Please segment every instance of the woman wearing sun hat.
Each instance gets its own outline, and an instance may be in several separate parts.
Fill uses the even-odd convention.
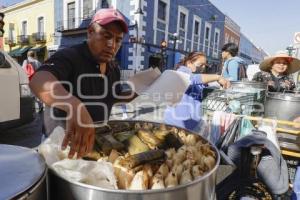
[[[264,82],[268,84],[268,90],[271,92],[281,92],[285,91],[287,92],[291,91],[295,88],[295,84],[293,80],[289,75],[299,70],[300,70],[300,60],[292,57],[283,52],[279,52],[275,55],[267,58],[261,62],[259,67],[262,71],[258,72],[254,75],[253,80],[254,81]]]

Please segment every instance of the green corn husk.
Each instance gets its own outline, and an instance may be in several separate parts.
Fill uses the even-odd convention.
[[[128,146],[128,151],[130,155],[133,155],[144,152],[149,150],[149,147],[144,143],[135,135],[133,135],[128,141],[129,145]]]
[[[113,134],[114,138],[120,142],[124,142],[129,139],[134,135],[135,135],[135,130],[130,130],[132,131],[128,131],[118,132]]]

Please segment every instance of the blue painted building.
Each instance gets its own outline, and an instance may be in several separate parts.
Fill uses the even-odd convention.
[[[172,69],[174,65],[178,60],[178,56],[174,55],[174,52],[184,53],[194,51],[203,51],[208,57],[209,62],[213,61],[220,62],[220,47],[224,40],[224,27],[225,15],[207,0],[179,0],[175,1],[167,0],[155,0],[151,1],[148,1],[147,7],[143,9],[147,11],[146,24],[146,43],[151,43],[159,46],[164,39],[168,44],[168,50],[166,51],[167,61],[167,67]],[[144,65],[147,66],[149,57],[154,51],[158,52],[161,50],[157,48],[150,48],[151,51],[144,52]]]
[[[239,52],[239,56],[245,60],[248,64],[259,63],[263,60],[266,55],[267,57],[267,55],[264,50],[258,47],[249,39],[244,35],[246,34],[241,33],[240,38]]]
[[[55,19],[56,23],[55,43],[58,48],[62,48],[79,43],[86,39],[86,29],[93,14],[102,7],[114,7],[120,10],[125,16],[130,26],[130,30],[128,35],[124,39],[123,45],[117,55],[117,59],[123,69],[139,70],[149,67],[149,61],[154,54],[163,56],[164,65],[168,68],[172,68],[182,55],[192,51],[203,51],[208,57],[208,62],[220,62],[220,48],[224,41],[224,27],[225,15],[207,0],[55,0]],[[162,41],[166,41],[167,46],[163,51],[160,46]]]
[[[252,64],[252,53],[253,45],[251,41],[242,33],[240,35],[239,55],[239,56],[249,64]]]

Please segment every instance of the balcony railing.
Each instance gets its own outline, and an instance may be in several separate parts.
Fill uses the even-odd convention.
[[[10,46],[14,46],[18,43],[17,42],[16,38],[5,38],[4,40],[5,44]]]
[[[68,20],[66,20],[58,21],[56,27],[56,31],[61,32],[73,30],[76,30],[81,29],[79,30],[86,29],[88,27],[91,21],[91,20],[90,16],[89,18],[72,18]]]
[[[22,45],[29,44],[29,35],[19,35],[18,38],[18,43]]]
[[[35,40],[37,42],[46,42],[46,33],[44,32],[35,32],[37,33],[33,33],[32,36],[33,40]]]

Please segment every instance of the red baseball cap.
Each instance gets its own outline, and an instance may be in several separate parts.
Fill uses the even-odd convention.
[[[122,26],[122,30],[126,33],[128,32],[128,27],[126,22],[122,14],[117,10],[113,8],[105,8],[98,10],[94,15],[90,24],[94,23],[95,22],[101,25],[106,25],[110,23],[115,22],[115,21],[120,22],[121,26]]]

